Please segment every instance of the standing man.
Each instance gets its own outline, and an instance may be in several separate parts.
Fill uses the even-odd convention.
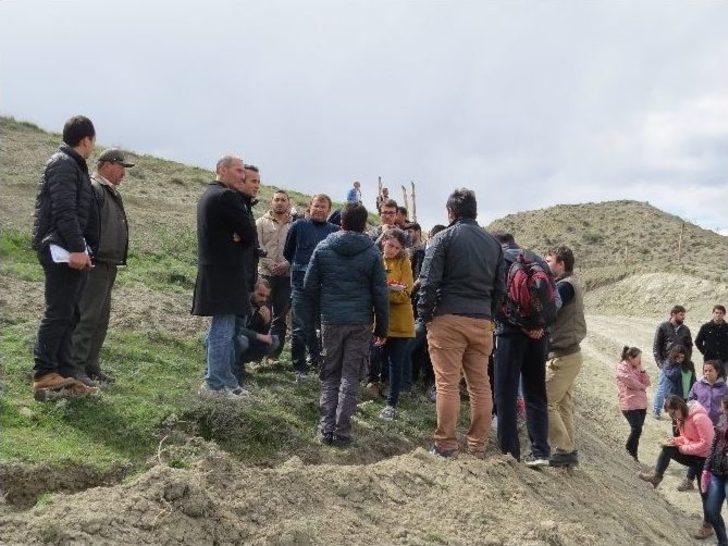
[[[728,364],[728,324],[725,320],[726,308],[722,305],[715,305],[712,312],[712,320],[702,325],[695,340],[695,345],[703,356],[704,361],[713,360],[721,361],[724,377]]]
[[[550,307],[554,315],[535,317],[528,321],[518,315],[518,310],[526,307],[510,300],[511,290],[520,297],[524,292],[513,285],[505,287],[509,295],[499,313],[494,361],[494,390],[498,415],[498,442],[502,452],[511,454],[516,460],[521,460],[520,443],[517,424],[519,384],[523,385],[523,394],[526,405],[526,422],[532,451],[523,459],[526,465],[532,467],[549,466],[550,450],[548,439],[548,409],[545,379],[546,361],[548,349],[548,336],[544,333],[555,317],[555,294],[551,293]],[[555,289],[548,265],[532,252],[519,247],[511,234],[497,233],[496,237],[503,245],[506,268],[510,279],[512,267],[523,267],[523,274],[528,267],[527,279],[539,275],[540,289],[533,292],[526,290],[527,295],[546,294]],[[549,306],[540,301],[540,305],[528,304],[531,309],[544,309]],[[505,311],[511,309],[515,311],[508,316]],[[508,283],[515,282],[516,274]]]
[[[46,164],[36,200],[33,236],[33,247],[37,252],[45,276],[45,311],[39,327],[34,353],[33,386],[37,398],[42,399],[43,391],[67,388],[72,393],[94,392],[96,388],[88,387],[74,378],[75,372],[72,360],[72,335],[78,320],[78,306],[99,240],[99,211],[89,176],[86,159],[91,155],[95,144],[95,129],[90,119],[83,116],[74,116],[65,123],[63,130],[63,143]],[[51,247],[65,250],[67,254],[65,261],[53,260]]]
[[[271,201],[271,209],[256,221],[259,244],[266,253],[259,261],[259,273],[269,284],[271,293],[270,298],[273,316],[269,334],[277,336],[280,342],[277,348],[269,356],[273,359],[277,359],[283,348],[287,327],[286,320],[290,305],[291,288],[290,267],[283,254],[286,238],[292,223],[290,212],[290,201],[287,192],[279,189],[274,192]]]
[[[435,375],[437,392],[436,403],[437,425],[432,453],[445,457],[454,457],[458,451],[456,431],[460,406],[459,381],[464,374],[470,399],[471,418],[467,438],[469,453],[482,458],[491,421],[492,401],[487,369],[488,359],[492,349],[493,321],[498,304],[505,293],[503,252],[499,243],[476,223],[477,211],[476,197],[473,191],[464,188],[453,191],[446,204],[450,226],[436,237],[427,249],[421,271],[418,310],[419,317],[427,326],[427,339]]]
[[[193,299],[192,315],[212,317],[207,337],[207,368],[204,382],[199,391],[202,395],[217,394],[232,398],[245,394],[233,372],[236,352],[237,316],[249,316],[251,311],[249,296],[254,286],[257,268],[257,235],[250,202],[258,193],[259,181],[255,178],[247,179],[243,162],[239,157],[227,155],[221,158],[216,165],[216,177],[199,200],[197,210],[198,270]]]
[[[125,175],[125,169],[133,167],[133,163],[128,162],[123,152],[117,149],[108,149],[102,153],[98,159],[96,172],[91,176],[92,185],[100,212],[100,235],[99,246],[94,258],[94,268],[90,270],[87,282],[79,304],[80,320],[74,331],[72,341],[72,358],[76,378],[88,386],[111,383],[114,379],[101,371],[99,361],[99,354],[107,333],[111,306],[111,293],[116,278],[118,266],[126,266],[129,236],[127,220],[122,199],[118,189]]]
[[[387,199],[381,203],[379,210],[380,220],[380,225],[372,229],[369,233],[369,235],[378,247],[381,248],[382,236],[388,230],[392,228],[398,227],[396,221],[398,207],[396,201],[392,199]]]
[[[381,346],[386,340],[388,325],[388,288],[381,256],[371,239],[363,233],[367,223],[367,210],[360,204],[347,203],[342,213],[342,231],[329,235],[314,251],[305,279],[305,304],[310,315],[320,308],[324,351],[325,356],[321,371],[320,424],[321,443],[345,447],[351,443],[351,417],[356,408],[359,382],[368,358],[374,324],[374,342]]]
[[[682,345],[685,349],[685,360],[690,362],[693,344],[691,332],[685,323],[686,309],[681,305],[675,305],[670,312],[670,319],[660,324],[656,331],[653,343],[653,355],[659,371],[659,379],[658,386],[653,399],[653,417],[657,420],[661,419],[668,379],[663,372],[663,365],[673,345]]]
[[[288,232],[284,248],[283,255],[291,266],[292,306],[292,322],[291,355],[297,380],[306,379],[308,372],[308,366],[306,358],[307,347],[314,365],[320,365],[320,352],[315,330],[318,313],[314,310],[311,314],[309,307],[305,305],[303,290],[304,277],[312,254],[317,245],[331,233],[338,231],[339,227],[327,221],[331,207],[331,200],[327,195],[317,194],[311,200],[308,212],[308,218],[295,221]]]
[[[546,372],[546,388],[548,404],[548,424],[549,442],[554,451],[550,460],[551,466],[572,466],[578,464],[578,454],[574,442],[574,418],[573,385],[581,370],[583,361],[580,349],[580,343],[586,335],[586,323],[584,314],[583,289],[574,272],[574,258],[572,250],[565,246],[558,246],[547,253],[546,261],[556,281],[556,285],[561,301],[561,306],[557,312],[556,319],[550,332],[549,351]]]
[[[359,181],[354,181],[353,186],[349,191],[347,195],[347,203],[361,203],[362,199],[360,187],[361,186]]]

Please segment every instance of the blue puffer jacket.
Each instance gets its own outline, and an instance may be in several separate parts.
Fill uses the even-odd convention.
[[[376,314],[376,336],[386,337],[388,329],[388,320],[389,304],[387,280],[379,250],[366,234],[349,231],[341,231],[330,235],[316,247],[309,263],[304,282],[307,314],[311,317],[317,304],[319,305],[322,324],[372,324]]]

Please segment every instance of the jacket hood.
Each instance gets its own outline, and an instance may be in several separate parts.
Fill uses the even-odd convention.
[[[361,253],[369,249],[374,246],[373,241],[366,234],[347,231],[339,231],[329,235],[326,239],[326,244],[335,252],[343,256],[353,256]]]
[[[720,376],[712,386],[708,383],[708,381],[703,377],[697,380],[697,382],[704,385],[708,387],[720,387],[724,385],[725,381]]]
[[[688,409],[688,416],[693,417],[701,413],[702,413],[708,416],[707,410],[697,401],[694,400],[687,403]]]

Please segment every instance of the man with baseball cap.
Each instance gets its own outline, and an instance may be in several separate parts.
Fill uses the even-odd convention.
[[[79,305],[80,319],[74,331],[72,341],[72,363],[78,380],[89,386],[103,385],[113,382],[112,378],[100,370],[99,354],[106,335],[110,315],[111,293],[115,280],[118,266],[126,264],[128,249],[128,224],[121,196],[118,187],[125,175],[125,169],[135,165],[128,161],[124,152],[118,149],[107,149],[98,158],[97,169],[90,178],[100,213],[100,237],[98,250],[93,258],[94,267],[90,271]]]

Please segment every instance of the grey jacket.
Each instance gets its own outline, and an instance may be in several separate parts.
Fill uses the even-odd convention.
[[[380,337],[386,337],[388,329],[389,309],[389,293],[382,259],[378,249],[367,235],[349,231],[339,231],[329,235],[317,245],[309,262],[304,281],[307,320],[313,319],[314,308],[320,307],[321,319],[322,324],[372,324],[376,315],[376,329],[374,334]]]
[[[501,246],[495,238],[480,227],[474,220],[465,219],[456,221],[447,229],[439,233],[427,248],[420,274],[420,286],[418,302],[418,316],[427,323],[436,315],[455,314],[493,318],[505,294],[506,267]]]

